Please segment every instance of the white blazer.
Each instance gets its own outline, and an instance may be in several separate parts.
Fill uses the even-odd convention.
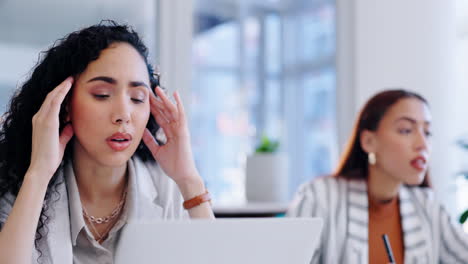
[[[287,215],[293,217],[321,217],[325,220],[319,247],[314,253],[311,263],[335,263],[368,264],[368,209],[367,186],[366,182],[362,180],[348,180],[336,177],[324,177],[302,185],[288,211]],[[459,224],[452,220],[444,209],[432,199],[432,191],[428,188],[402,186],[399,193],[404,245],[404,264],[433,263],[468,263],[468,235],[464,232]]]
[[[136,176],[131,179],[133,181],[132,190],[128,192],[134,194],[129,200],[129,207],[128,221],[137,220],[186,218],[189,214],[182,208],[183,199],[176,184],[167,176],[163,172],[155,162],[144,162],[135,156],[128,163],[129,174]],[[59,200],[51,204],[53,210],[49,210],[50,219],[47,225],[48,231],[46,238],[40,241],[39,246],[42,253],[41,263],[66,264],[72,264],[73,260],[73,255],[71,235],[69,206],[67,189],[64,180],[64,172],[60,171],[58,176],[61,183],[58,187]],[[12,194],[0,199],[0,228],[4,224],[13,206],[15,198]],[[35,249],[32,257],[33,263],[37,263],[39,252]]]

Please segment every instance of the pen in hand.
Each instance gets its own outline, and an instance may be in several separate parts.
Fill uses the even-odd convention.
[[[384,234],[383,233],[382,238],[384,242],[388,258],[389,258],[389,263],[396,263],[394,258],[390,243],[389,239],[387,235],[388,234]]]

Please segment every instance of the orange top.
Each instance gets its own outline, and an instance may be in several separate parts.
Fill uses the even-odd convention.
[[[387,203],[376,203],[369,200],[369,231],[368,229],[369,237],[369,263],[389,263],[389,259],[386,250],[382,236],[383,234],[387,234],[390,242],[394,258],[397,264],[404,264],[404,245],[402,232],[401,219],[399,207],[399,202],[397,198],[394,198],[393,200]]]

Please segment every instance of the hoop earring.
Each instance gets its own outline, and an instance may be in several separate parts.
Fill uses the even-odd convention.
[[[375,153],[371,152],[369,153],[368,154],[368,163],[371,165],[375,165],[376,163],[376,157]]]

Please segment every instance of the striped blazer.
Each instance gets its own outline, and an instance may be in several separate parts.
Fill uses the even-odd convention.
[[[314,180],[301,186],[287,213],[291,217],[320,217],[324,219],[324,227],[318,249],[314,251],[311,263],[324,263],[331,264],[337,263],[368,264],[368,209],[367,186],[366,182],[362,180],[348,180],[330,176]],[[400,208],[404,245],[404,262],[408,264],[429,263],[468,263],[468,235],[464,232],[459,224],[452,220],[443,207],[436,203],[432,197],[432,191],[428,188],[402,186],[399,192]]]

